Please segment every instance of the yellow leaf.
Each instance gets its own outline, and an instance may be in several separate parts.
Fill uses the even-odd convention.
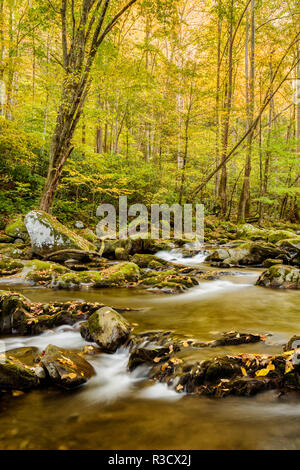
[[[176,388],[178,392],[179,391],[183,389],[183,386],[179,384]]]
[[[270,370],[267,368],[263,368],[265,369],[261,369],[257,371],[256,372],[256,376],[267,376]]]
[[[175,358],[173,358],[169,361],[176,365],[182,363],[183,361],[181,359]]]
[[[243,367],[241,367],[241,369],[243,376],[247,376],[247,373],[245,368]]]
[[[187,342],[183,342],[183,346],[186,347],[188,347],[189,346]]]
[[[163,358],[159,357],[156,357],[156,359],[155,357],[153,361],[156,363],[161,362],[159,361]]]
[[[293,370],[294,368],[293,364],[291,362],[287,361],[286,360],[285,370],[285,374],[286,374]]]

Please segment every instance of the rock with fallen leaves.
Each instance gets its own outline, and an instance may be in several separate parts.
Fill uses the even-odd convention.
[[[48,378],[54,383],[59,386],[66,389],[74,389],[86,383],[95,373],[94,369],[90,363],[88,362],[81,356],[75,352],[64,349],[53,345],[48,345],[41,358],[41,363],[45,370]]]
[[[109,353],[113,353],[121,346],[125,343],[129,336],[131,330],[130,326],[123,316],[113,309],[109,307],[103,307],[92,314],[89,318],[89,320],[81,325],[81,334],[83,338],[90,342],[94,342],[99,346],[102,351]]]
[[[39,353],[37,348],[25,347],[8,351],[5,353],[0,354],[0,389],[7,390],[28,390],[38,386],[41,380],[45,378],[44,371],[39,366],[36,361],[38,360]]]
[[[300,289],[300,271],[297,267],[282,265],[274,265],[267,270],[262,273],[259,278],[256,284],[260,286],[272,288],[291,289]]]

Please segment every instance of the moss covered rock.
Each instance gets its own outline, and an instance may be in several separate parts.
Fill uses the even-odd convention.
[[[0,389],[9,390],[27,390],[37,386],[40,381],[36,372],[36,367],[30,366],[23,363],[15,357],[10,356],[9,352],[5,354],[0,354]]]
[[[19,215],[10,220],[10,221],[5,228],[5,234],[10,237],[14,239],[21,239],[25,242],[29,240],[28,232],[24,223],[24,216],[20,215]]]
[[[250,224],[244,224],[240,226],[239,225],[237,232],[237,238],[251,240],[253,241],[258,240],[266,240],[268,236],[268,232],[262,229],[257,228]]]
[[[82,251],[95,251],[95,246],[91,243],[66,227],[56,219],[50,215],[42,211],[32,211],[25,216],[25,223],[31,242],[33,252],[38,255],[43,257],[58,251],[72,249]],[[66,259],[62,255],[62,260]]]
[[[0,244],[0,254],[1,254],[10,258],[16,259],[29,260],[32,258],[32,252],[31,247],[27,246],[23,244],[14,244],[2,243],[4,244]]]
[[[8,257],[3,256],[1,257],[0,258],[0,277],[7,276],[11,276],[20,272],[23,270],[24,266],[20,261],[15,260]]]
[[[41,363],[47,373],[50,380],[60,387],[67,389],[74,389],[86,383],[95,373],[94,368],[81,356],[75,352],[60,348],[54,345],[49,345],[42,356]]]
[[[279,257],[283,252],[277,247],[269,243],[263,242],[250,242],[241,243],[237,246],[232,248],[221,248],[211,253],[206,259],[206,261],[214,262],[212,264],[220,266],[227,267],[242,265],[261,265],[266,259]]]
[[[279,265],[274,265],[267,270],[261,274],[256,284],[260,286],[275,288],[279,288],[300,289],[300,270],[296,268],[291,266]]]
[[[129,324],[123,317],[110,307],[103,307],[90,316],[89,320],[81,326],[81,335],[88,341],[97,343],[101,350],[108,353],[114,353],[128,338],[131,330]]]
[[[98,288],[117,287],[126,286],[131,283],[136,282],[140,279],[140,271],[137,265],[133,263],[127,263],[123,262],[112,266],[101,271],[89,271],[74,273],[68,273],[58,277],[53,283],[53,287],[64,288],[78,288],[85,285],[89,285],[92,287]]]
[[[136,264],[141,268],[157,269],[161,269],[169,264],[168,262],[155,256],[156,255],[148,254],[135,254],[131,259],[132,262]]]
[[[34,283],[43,284],[47,283],[54,280],[58,276],[69,272],[69,269],[61,265],[54,263],[47,262],[38,260],[34,260],[29,262],[25,265],[25,269],[30,271],[25,275],[26,280],[28,280]]]
[[[144,271],[143,278],[140,282],[138,286],[150,288],[155,288],[167,293],[177,293],[182,292],[189,288],[195,287],[198,283],[198,281],[195,277],[181,274],[180,275],[175,268],[170,270],[161,272],[151,270],[147,271]]]
[[[268,240],[270,243],[274,243],[274,244],[282,240],[291,239],[295,238],[295,236],[296,236],[294,232],[283,230],[273,230],[275,231],[270,231],[268,234]]]

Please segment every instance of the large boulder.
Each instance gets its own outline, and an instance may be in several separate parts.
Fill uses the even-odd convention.
[[[24,223],[24,216],[20,215],[18,215],[11,219],[10,221],[5,228],[5,234],[13,239],[20,239],[24,241],[25,242],[29,240],[28,232]]]
[[[69,270],[68,268],[59,264],[38,260],[34,260],[26,263],[25,268],[26,272],[25,279],[29,281],[34,284],[44,285],[53,280],[60,275],[67,273]]]
[[[270,243],[274,243],[274,244],[282,240],[291,239],[295,238],[296,234],[294,232],[283,230],[273,230],[275,231],[270,231],[268,234],[268,240]]]
[[[54,345],[48,345],[41,359],[41,363],[51,381],[62,388],[69,389],[73,389],[78,387],[87,382],[95,373],[94,368],[85,359],[75,352],[60,348]]]
[[[90,316],[89,320],[81,325],[81,335],[88,341],[97,343],[101,350],[108,353],[114,353],[119,347],[123,345],[128,338],[131,330],[129,324],[123,317],[110,307],[103,307]]]
[[[266,240],[268,235],[268,233],[266,230],[257,228],[250,224],[242,224],[244,225],[239,226],[237,232],[237,238],[251,240],[253,241],[258,240]]]
[[[67,228],[52,216],[42,211],[32,211],[25,216],[25,223],[31,242],[33,253],[42,257],[44,257],[61,250],[77,250],[86,252],[95,251],[95,246],[88,241]],[[63,260],[66,258],[62,255],[61,259]]]
[[[276,265],[271,267],[267,270],[262,273],[259,278],[256,284],[260,286],[268,287],[273,288],[281,288],[300,289],[300,270],[296,268],[291,266],[281,265]]]
[[[282,252],[279,248],[269,243],[263,242],[246,242],[240,244],[237,246],[232,248],[226,247],[216,250],[209,255],[206,259],[206,261],[211,262],[216,265],[226,267],[242,265],[261,265],[264,260],[279,257]]]

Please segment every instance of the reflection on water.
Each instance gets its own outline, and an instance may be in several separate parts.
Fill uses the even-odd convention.
[[[296,395],[278,398],[276,392],[268,392],[252,398],[241,398],[231,397],[221,400],[215,400],[190,396],[180,396],[164,385],[154,383],[146,379],[146,369],[138,368],[133,375],[127,372],[128,351],[120,350],[114,355],[91,356],[89,359],[98,373],[86,386],[75,392],[67,392],[55,389],[31,392],[20,397],[0,403],[0,448],[51,449],[63,448],[76,449],[167,449],[300,449],[300,397]],[[216,338],[220,333],[234,329],[238,331],[270,334],[267,343],[201,350],[191,353],[191,359],[198,360],[225,353],[250,352],[278,353],[292,334],[300,334],[300,292],[271,290],[253,286],[259,271],[242,271],[242,275],[232,275],[220,280],[201,282],[199,286],[179,296],[171,296],[127,289],[118,289],[75,291],[56,291],[19,285],[15,287],[30,299],[43,302],[50,301],[82,300],[95,301],[122,307],[131,307],[139,309],[125,314],[128,320],[137,324],[135,332],[156,329],[172,330],[179,334],[206,341]],[[80,349],[86,344],[80,336],[78,326],[72,327],[62,327],[34,338],[9,337],[0,343],[8,349],[31,345],[43,349],[50,343],[69,348]]]

